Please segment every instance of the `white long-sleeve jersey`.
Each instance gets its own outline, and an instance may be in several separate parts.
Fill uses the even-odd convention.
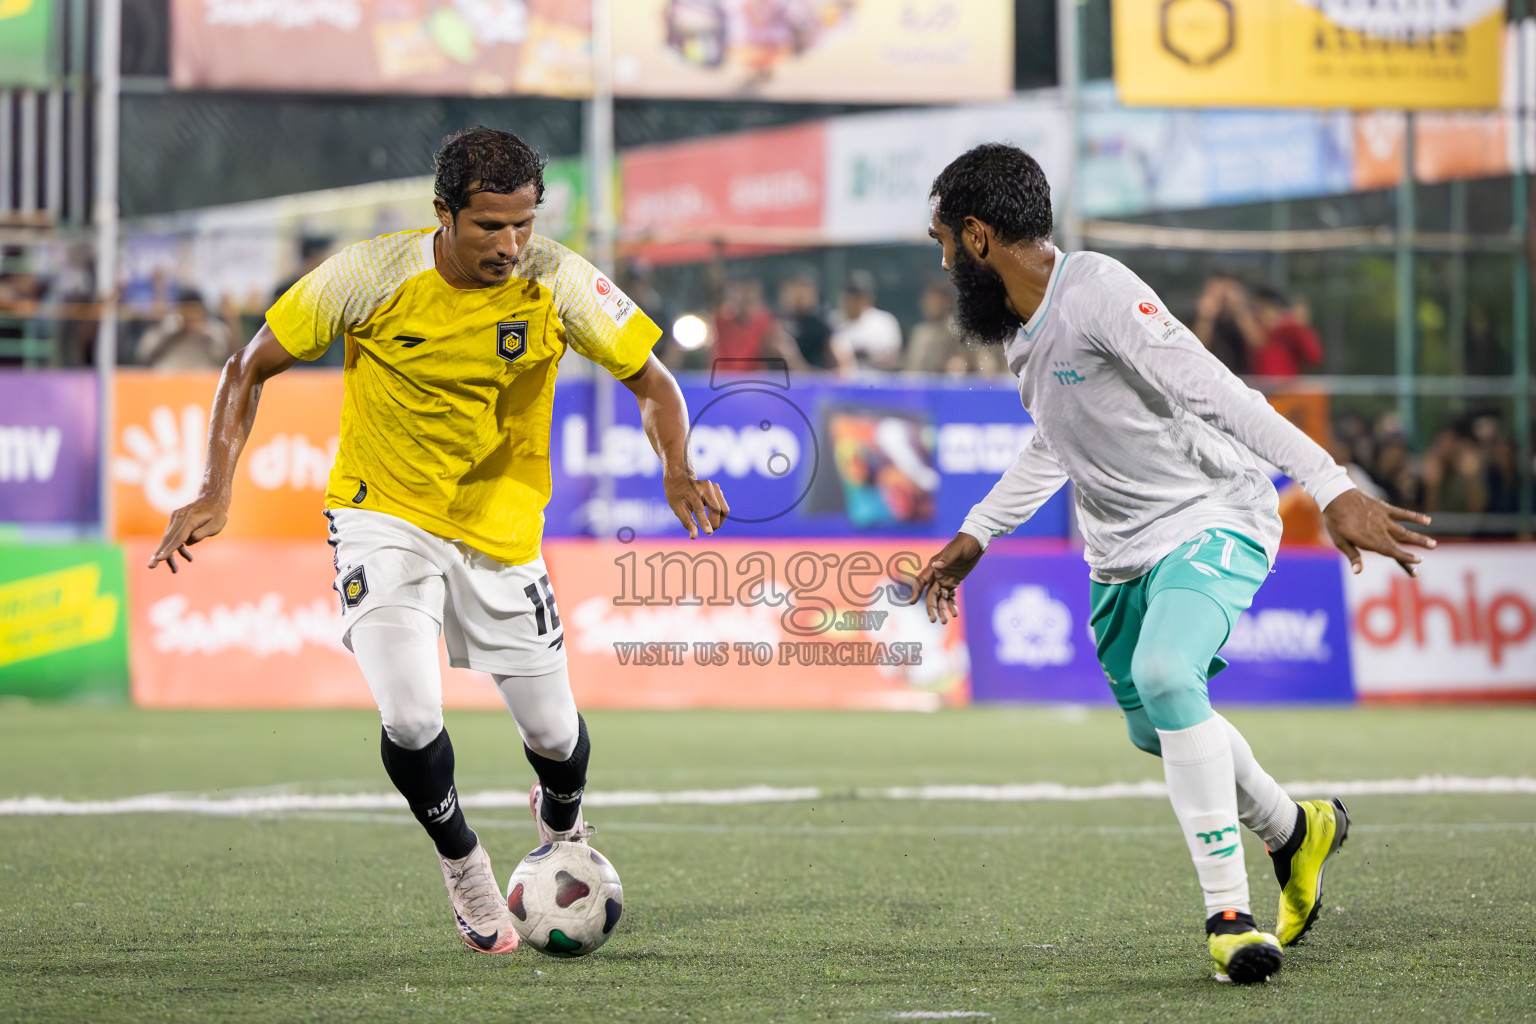
[[[1205,529],[1223,528],[1241,532],[1262,544],[1273,564],[1281,533],[1276,490],[1252,457],[1255,453],[1295,479],[1323,507],[1352,486],[1345,469],[1217,360],[1138,277],[1118,261],[1096,252],[1057,253],[1043,302],[1005,351],[1011,369],[1019,376],[1022,403],[1038,426],[1032,440],[986,497],[970,511],[961,529],[984,545],[1022,524],[1069,478],[1075,485],[1077,515],[1093,580],[1116,584],[1139,578],[1182,543]]]

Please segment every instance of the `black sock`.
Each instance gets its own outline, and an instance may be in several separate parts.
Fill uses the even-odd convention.
[[[525,755],[538,776],[543,792],[542,819],[549,828],[558,832],[569,830],[575,825],[586,780],[590,749],[588,732],[583,718],[578,713],[578,740],[569,758],[563,761],[555,761],[541,756],[525,745]]]
[[[1251,914],[1232,911],[1223,911],[1210,916],[1206,922],[1206,934],[1243,934],[1256,930],[1255,921]]]
[[[476,835],[468,826],[459,804],[453,781],[454,755],[448,733],[445,729],[423,749],[413,751],[397,745],[381,729],[381,754],[386,771],[443,856],[453,859],[462,858],[472,851],[478,841]]]
[[[1304,809],[1298,804],[1296,808],[1296,818],[1292,833],[1285,843],[1270,853],[1277,880],[1282,888],[1287,885],[1290,877],[1291,856],[1299,849],[1307,834],[1307,821]]]

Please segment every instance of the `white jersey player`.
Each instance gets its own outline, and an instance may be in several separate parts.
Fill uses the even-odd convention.
[[[1142,280],[1111,257],[1089,252],[1062,253],[1053,246],[1050,188],[1036,161],[1014,146],[988,143],[957,158],[933,183],[930,228],[957,289],[960,328],[984,344],[1002,345],[1037,431],[1026,449],[918,578],[912,601],[925,596],[931,617],[945,618],[956,610],[955,590],[995,537],[1021,525],[1070,478],[1091,576],[1093,629],[1099,659],[1137,747],[1162,757],[1169,795],[1204,890],[1207,942],[1221,981],[1265,981],[1282,963],[1282,947],[1298,939],[1318,916],[1325,863],[1347,835],[1350,820],[1342,801],[1294,802],[1260,766],[1242,735],[1210,707],[1206,681],[1226,664],[1217,656],[1234,622],[1273,567],[1280,537],[1277,495],[1253,455],[1282,468],[1318,502],[1331,538],[1359,572],[1362,548],[1392,557],[1411,573],[1419,558],[1399,545],[1435,546],[1398,520],[1426,524],[1429,518],[1362,495],[1331,457],[1217,361]],[[1274,934],[1260,930],[1252,917],[1239,821],[1266,842],[1282,889]]]

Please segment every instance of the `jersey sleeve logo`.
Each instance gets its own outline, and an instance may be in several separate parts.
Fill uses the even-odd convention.
[[[1143,300],[1135,305],[1133,315],[1142,323],[1145,330],[1149,333],[1153,344],[1164,344],[1171,341],[1185,330],[1183,324],[1169,313],[1163,310],[1154,302]]]
[[[510,362],[514,361],[527,352],[528,321],[505,322],[497,324],[497,351],[500,356]]]
[[[637,305],[604,275],[599,272],[592,280],[592,289],[598,304],[602,311],[612,319],[617,326],[623,327],[637,309]]]

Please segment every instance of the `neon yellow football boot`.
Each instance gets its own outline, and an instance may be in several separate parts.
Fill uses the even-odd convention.
[[[1318,917],[1323,898],[1323,877],[1327,860],[1341,848],[1348,835],[1350,821],[1346,806],[1336,798],[1330,801],[1314,800],[1301,802],[1296,830],[1283,846],[1270,854],[1281,889],[1276,931],[1283,946],[1294,944],[1310,929]]]
[[[1207,920],[1208,946],[1217,970],[1215,980],[1226,983],[1247,984],[1265,982],[1280,969],[1283,958],[1281,944],[1274,935],[1258,931],[1251,916],[1228,910]]]

